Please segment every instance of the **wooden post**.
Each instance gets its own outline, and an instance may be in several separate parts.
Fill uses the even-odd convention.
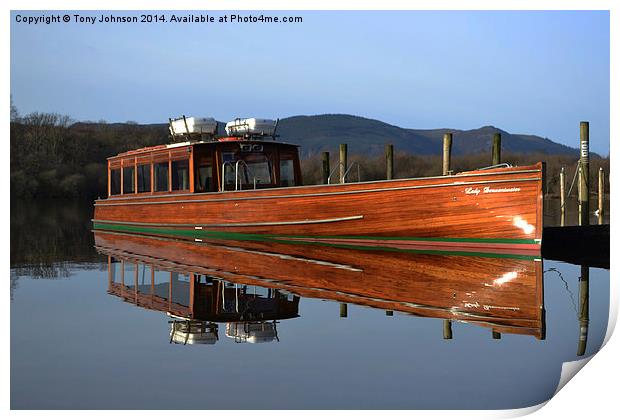
[[[386,144],[385,147],[386,169],[386,179],[388,180],[392,180],[394,175],[393,167],[394,163],[393,156],[393,145],[391,144]]]
[[[452,133],[445,133],[443,139],[443,166],[442,175],[449,175],[451,163],[451,157],[452,137]]]
[[[599,225],[603,224],[604,202],[604,172],[602,168],[599,168],[598,187],[598,223]]]
[[[501,133],[494,133],[492,143],[492,165],[498,165],[501,161]]]
[[[340,303],[340,317],[343,318],[347,318],[348,314],[348,310],[347,305],[346,303]]]
[[[340,182],[341,183],[345,183],[345,174],[347,170],[347,144],[340,144],[339,157]]]
[[[579,280],[579,338],[577,355],[580,356],[584,355],[586,350],[589,324],[589,267],[581,265],[581,276]]]
[[[330,173],[330,161],[329,152],[323,152],[322,155],[322,172],[323,184],[327,184]]]
[[[564,167],[562,167],[560,173],[560,199],[561,207],[560,209],[561,213],[560,226],[565,226],[566,205],[565,188],[565,171]]]
[[[492,338],[496,340],[501,339],[501,333],[494,330],[492,330]]]
[[[589,123],[583,120],[580,124],[580,155],[579,166],[581,170],[578,181],[579,183],[579,225],[589,225]]]
[[[452,331],[452,325],[450,320],[444,320],[443,323],[443,338],[447,340],[453,338]]]

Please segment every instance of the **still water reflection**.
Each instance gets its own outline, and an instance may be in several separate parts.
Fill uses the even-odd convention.
[[[82,221],[70,224],[70,233],[45,228],[33,231],[12,222],[11,383],[11,408],[515,408],[536,404],[553,396],[563,362],[589,356],[599,349],[606,331],[609,297],[609,271],[526,257],[498,258],[476,255],[376,252],[324,247],[225,242],[199,244],[90,231],[86,210]],[[31,246],[42,233],[45,246]]]

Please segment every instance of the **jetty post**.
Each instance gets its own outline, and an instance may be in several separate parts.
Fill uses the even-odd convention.
[[[452,133],[445,133],[443,137],[443,164],[442,175],[445,176],[450,174],[451,158],[452,139],[453,137]]]
[[[393,144],[386,144],[385,147],[386,169],[386,179],[388,180],[392,180],[394,176],[394,171],[393,148]]]
[[[348,314],[348,310],[347,305],[346,303],[340,303],[340,317],[343,318],[347,318]]]
[[[501,161],[501,133],[498,132],[493,134],[492,146],[492,165],[498,165]]]
[[[578,313],[579,317],[579,338],[577,355],[580,356],[584,355],[586,350],[589,324],[589,267],[582,265],[581,268],[581,275],[579,279],[579,308]]]
[[[580,151],[579,168],[580,170],[578,184],[579,206],[579,225],[589,225],[589,122],[583,120],[580,124]]]
[[[561,215],[560,220],[560,226],[565,226],[566,205],[565,188],[565,170],[562,166],[560,173],[559,179],[560,187],[560,201],[561,205],[560,212]]]
[[[340,183],[345,183],[345,174],[347,170],[347,144],[340,144],[339,153],[339,159],[340,179]]]
[[[327,184],[328,182],[329,177],[330,173],[330,155],[328,151],[324,152],[322,152],[322,174],[323,184]]]
[[[447,340],[451,340],[453,338],[452,329],[452,324],[451,320],[444,319],[443,324],[443,338]]]
[[[603,168],[599,168],[598,179],[598,224],[601,225],[603,224],[604,202],[604,173]]]

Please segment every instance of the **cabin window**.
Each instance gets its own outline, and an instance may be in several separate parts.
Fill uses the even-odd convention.
[[[173,161],[171,167],[172,165],[172,190],[189,190],[189,160],[181,160],[179,161]]]
[[[196,182],[195,191],[212,191],[214,186],[213,181],[213,171],[211,162],[206,163],[200,163],[197,170]]]
[[[246,165],[239,165],[239,177],[242,184],[254,184],[254,178],[256,178],[256,184],[272,184],[271,173],[271,163],[266,155],[259,153],[253,153],[242,156]]]
[[[125,194],[134,193],[135,191],[134,185],[135,181],[134,176],[134,168],[135,167],[132,166],[128,167],[124,167],[123,170],[123,193]]]
[[[287,158],[289,159],[280,159],[280,186],[294,186],[295,184],[294,163],[293,159]]]
[[[160,163],[154,163],[154,180],[155,184],[153,189],[158,192],[164,191],[168,191],[168,162],[164,162]]]
[[[137,176],[138,174],[138,193],[147,192],[151,192],[151,177],[150,164],[146,164],[144,165],[138,165],[137,169],[138,171]]]
[[[120,175],[120,169],[112,169],[110,172],[110,190],[111,195],[116,195],[120,194],[120,187],[121,183],[120,180],[121,176]]]

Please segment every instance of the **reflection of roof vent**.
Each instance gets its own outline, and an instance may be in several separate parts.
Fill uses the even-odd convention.
[[[226,324],[226,336],[233,339],[238,343],[263,343],[275,341],[280,341],[277,334],[276,321],[270,322],[243,322],[245,323],[230,322]]]
[[[173,320],[169,321],[170,329],[170,343],[185,344],[214,344],[219,340],[217,324],[203,321],[183,320]]]
[[[277,121],[269,119],[248,118],[246,119],[236,118],[236,119],[227,123],[225,127],[227,135],[240,137],[249,136],[274,136],[276,131]]]

